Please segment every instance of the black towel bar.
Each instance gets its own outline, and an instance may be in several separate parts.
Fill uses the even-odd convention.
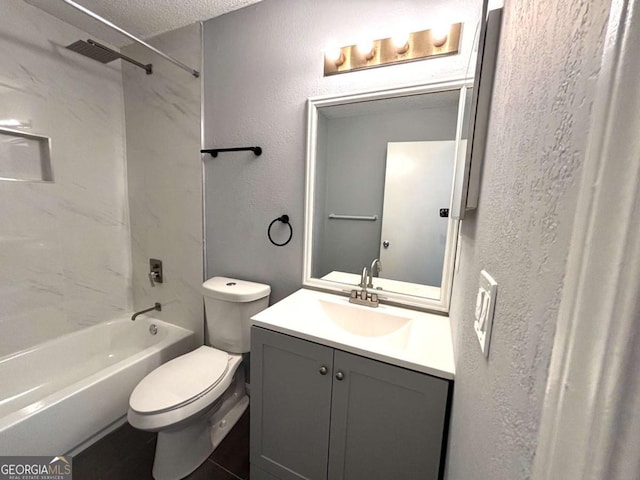
[[[214,158],[218,156],[218,153],[223,152],[251,151],[257,156],[260,156],[262,153],[262,148],[258,146],[254,147],[243,147],[229,148],[207,149],[201,150],[201,153],[206,153],[210,154]]]

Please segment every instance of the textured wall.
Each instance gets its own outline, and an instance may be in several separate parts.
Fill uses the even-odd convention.
[[[206,227],[208,276],[227,275],[268,283],[273,286],[272,301],[277,301],[301,286],[303,237],[306,122],[306,99],[311,96],[342,93],[464,76],[467,71],[480,4],[473,0],[431,1],[411,0],[391,3],[385,0],[361,0],[345,2],[338,0],[268,0],[205,22],[204,97],[205,145],[223,147],[259,145],[265,149],[263,155],[255,159],[251,153],[226,154],[214,159],[206,159]],[[455,21],[465,22],[461,54],[452,56],[323,78],[323,50],[331,41],[341,45],[354,44],[364,35],[380,38],[391,35],[401,25],[412,31]],[[294,240],[286,247],[278,248],[267,242],[266,229],[270,221],[283,213],[289,213],[295,232]]]
[[[200,153],[201,111],[201,81],[136,44],[123,49],[126,54],[143,63],[153,62],[154,73],[147,76],[143,70],[127,64],[123,65],[127,140],[128,188],[131,213],[131,231],[134,305],[136,309],[147,308],[157,301],[162,302],[163,310],[155,315],[167,321],[194,330],[203,341],[203,302],[200,288],[203,280],[202,203],[202,170]],[[153,45],[196,69],[200,69],[201,57],[201,27],[199,23],[157,36],[150,41]],[[148,277],[150,257],[163,260],[164,283],[151,287]]]
[[[479,208],[462,222],[461,262],[454,284],[451,314],[455,327],[456,377],[448,463],[448,478],[455,480],[477,479],[508,480],[529,478],[537,441],[537,433],[568,249],[581,163],[584,157],[594,86],[597,76],[608,4],[605,0],[591,1],[528,0],[506,3]],[[479,273],[484,268],[500,283],[489,360],[482,357],[472,326]]]
[[[123,106],[121,74],[118,63],[106,66],[65,49],[65,45],[87,37],[86,33],[18,0],[2,2],[0,21],[0,119],[31,120],[31,131],[51,137],[54,183],[29,183],[0,181],[0,352],[0,356],[19,350],[68,332],[112,318],[130,310],[130,259],[128,217],[126,197]]]

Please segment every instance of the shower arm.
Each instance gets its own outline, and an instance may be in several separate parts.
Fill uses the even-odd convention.
[[[117,26],[108,20],[100,16],[83,6],[71,0],[62,0],[63,2],[109,27],[126,36],[132,40],[154,52],[166,60],[176,65],[197,78],[200,76],[200,72],[191,68],[178,60],[168,55],[123,29]]]
[[[146,71],[147,75],[153,74],[153,68],[152,64],[143,64],[121,53],[111,49],[89,38],[86,42],[105,51],[117,55],[121,59],[126,61]]]

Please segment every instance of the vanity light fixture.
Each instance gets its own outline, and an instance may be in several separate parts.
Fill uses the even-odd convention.
[[[389,38],[364,42],[340,48],[332,47],[325,50],[324,71],[324,76],[328,76],[351,71],[429,58],[439,56],[457,54],[459,50],[462,23],[456,23],[451,25],[410,33],[399,34]]]

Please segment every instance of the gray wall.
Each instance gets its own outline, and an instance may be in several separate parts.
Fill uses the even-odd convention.
[[[327,192],[324,205],[318,204],[316,213],[324,222],[322,241],[314,255],[319,255],[322,259],[319,269],[313,272],[315,277],[321,277],[334,270],[359,274],[364,266],[369,266],[374,259],[379,257],[383,209],[387,142],[455,140],[458,104],[446,107],[410,110],[339,118],[328,118],[327,138],[318,137],[318,144],[326,143],[327,153],[325,178],[317,175],[317,186]],[[379,215],[376,222],[363,221],[328,220],[329,213],[353,215]],[[430,281],[426,279],[432,271],[426,268],[421,283],[440,286],[438,271]],[[425,255],[444,256],[444,244],[441,251],[425,252]]]
[[[456,351],[456,381],[448,458],[448,478],[455,480],[469,479],[508,480],[529,478],[537,442],[539,421],[563,280],[582,161],[584,157],[593,96],[609,2],[528,0],[506,4],[479,208],[462,222],[460,266],[455,278],[451,310]],[[499,286],[491,346],[488,361],[482,356],[473,329],[474,309],[480,271],[484,268],[493,275]]]
[[[51,137],[54,183],[37,183],[0,181],[0,348],[0,357],[81,328],[122,315],[131,310],[130,285],[131,280],[128,215],[126,190],[122,80],[119,63],[104,65],[65,49],[65,45],[86,38],[88,34],[21,1],[2,1],[0,20],[0,118],[31,121],[31,132]]]
[[[362,0],[345,2],[338,0],[266,0],[260,3],[205,22],[204,91],[205,145],[222,147],[261,145],[264,149],[263,155],[255,159],[251,153],[228,154],[205,160],[207,276],[228,275],[267,283],[273,286],[272,301],[278,300],[301,287],[304,209],[304,193],[306,122],[305,102],[307,97],[437,80],[464,76],[468,67],[481,2],[472,0],[432,1],[413,0],[394,3],[392,8],[387,0]],[[323,50],[327,44],[351,45],[367,33],[376,38],[390,36],[398,25],[406,25],[409,30],[422,30],[441,22],[465,21],[461,53],[457,55],[323,78]],[[270,221],[283,213],[290,214],[295,234],[292,243],[280,249],[267,242],[266,229]]]
[[[157,301],[163,304],[163,310],[153,314],[167,321],[195,331],[201,344],[204,331],[204,318],[201,288],[203,278],[202,171],[200,150],[201,114],[201,81],[137,44],[124,48],[126,54],[144,63],[154,63],[154,74],[148,75],[140,69],[128,64],[123,66],[127,143],[129,198],[131,209],[131,232],[134,308],[139,309],[147,308]],[[201,57],[201,25],[198,23],[165,33],[150,40],[153,45],[196,69],[200,69]],[[150,257],[163,260],[164,283],[151,287],[148,277]]]

